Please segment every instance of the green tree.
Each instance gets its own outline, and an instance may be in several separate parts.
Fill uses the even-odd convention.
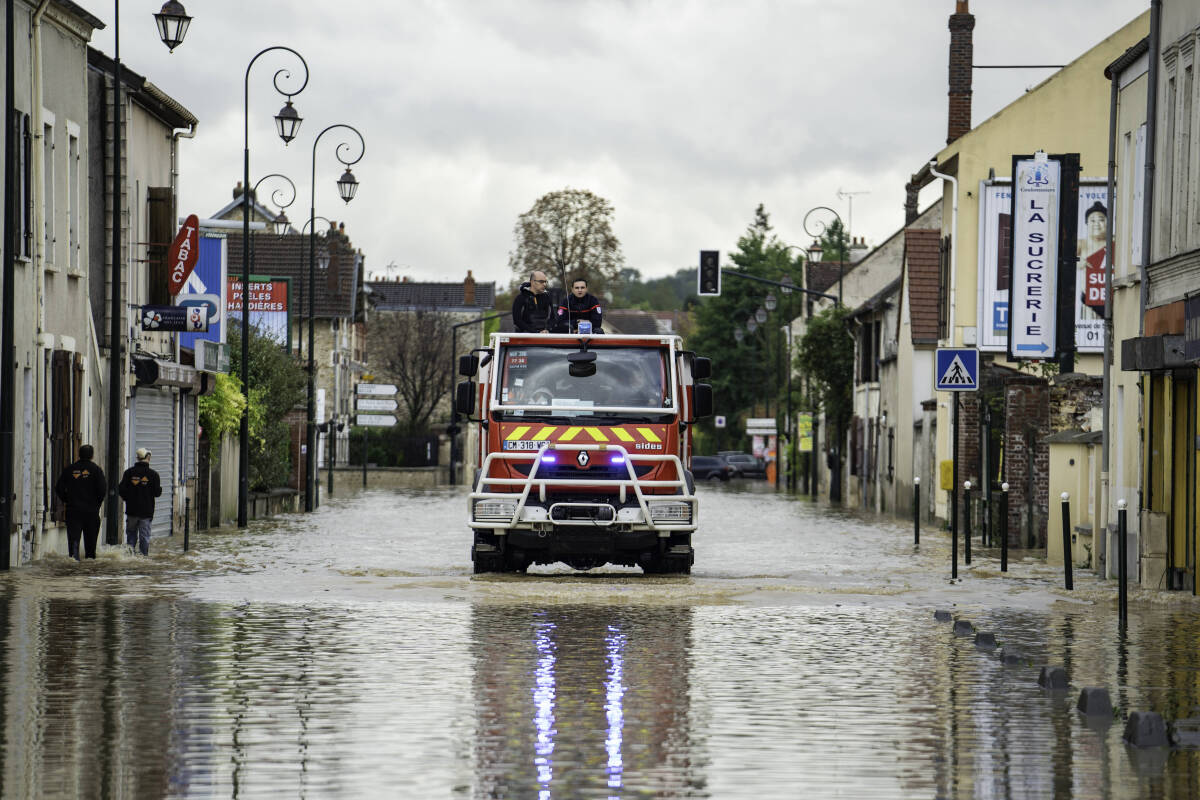
[[[589,191],[566,188],[545,194],[536,201],[530,210],[520,215],[514,228],[514,249],[509,256],[509,265],[518,286],[534,270],[543,270],[552,281],[564,279],[568,281],[581,276],[587,279],[592,294],[609,296],[619,286],[624,261],[619,240],[612,229],[613,207],[609,201]]]
[[[770,413],[776,413],[778,395],[786,380],[782,355],[785,344],[786,304],[780,292],[767,285],[727,275],[722,279],[722,296],[701,299],[695,315],[695,328],[688,340],[689,348],[713,360],[714,407],[717,413],[730,417],[729,428],[711,431],[706,441],[713,441],[718,448],[739,444],[742,440],[742,427],[735,420],[747,414],[756,404],[770,403]],[[737,249],[729,254],[734,269],[741,273],[777,281],[788,275],[796,285],[801,285],[802,257],[792,257],[790,248],[773,234],[768,215],[761,203],[755,211],[754,220],[737,242]],[[770,292],[777,296],[778,308],[753,333],[747,331],[747,324]],[[743,329],[744,339],[739,342],[734,334],[737,329]],[[793,312],[799,312],[798,302],[794,302]]]
[[[249,437],[250,489],[258,491],[285,485],[290,474],[290,436],[285,416],[293,408],[304,403],[306,398],[307,374],[296,359],[271,338],[251,327],[249,343]],[[241,375],[241,328],[233,324],[229,330],[230,372],[234,375]]]
[[[842,222],[838,218],[834,218],[826,227],[820,238],[820,243],[822,250],[821,260],[831,262],[848,261],[850,243]]]
[[[816,404],[816,410],[825,413],[825,423],[833,432],[827,439],[838,444],[835,454],[835,477],[831,485],[831,500],[840,500],[841,443],[853,412],[854,342],[847,328],[850,311],[842,305],[822,310],[811,319],[799,344],[796,365],[799,370],[810,377],[814,385],[812,401]]]

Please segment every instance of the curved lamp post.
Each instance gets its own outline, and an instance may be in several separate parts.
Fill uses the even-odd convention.
[[[110,299],[110,339],[109,410],[106,466],[110,481],[106,511],[106,544],[113,545],[119,543],[120,505],[118,494],[122,444],[121,432],[124,404],[122,377],[124,369],[123,347],[121,239],[121,185],[123,181],[120,145],[121,139],[122,67],[120,59],[120,1],[114,0],[113,135],[111,226],[112,269]],[[180,3],[169,0],[155,16],[160,37],[171,51],[182,42],[191,20]],[[14,318],[6,297],[11,280],[6,282],[4,316],[6,329],[2,346],[4,354],[0,393],[3,397],[3,429],[6,435],[13,430],[11,421],[13,388],[8,382],[14,371],[9,360],[12,347],[7,331],[8,320]],[[0,457],[4,464],[0,488],[3,498],[1,519],[6,539],[10,528],[10,504],[6,499],[12,496],[12,455],[7,438]],[[8,549],[0,544],[4,551],[3,561],[7,565]],[[7,262],[9,249],[7,241],[4,248]],[[9,55],[13,52],[11,46],[6,48]],[[12,29],[10,21],[8,28],[10,38]]]
[[[279,212],[271,222],[270,227],[276,237],[282,239],[290,227],[290,222],[284,210],[297,200],[297,192],[294,183],[285,175],[278,173],[273,173],[262,177],[254,185],[250,192],[252,202],[256,200],[258,187],[263,183],[271,179],[278,179],[283,181],[286,185],[273,190],[271,194],[271,202],[279,208]],[[249,244],[252,273],[256,271],[256,247],[255,242],[257,237],[251,236],[249,240]],[[247,326],[249,313],[247,296],[248,288],[243,293],[243,313]],[[284,202],[283,198],[290,198]]]
[[[844,273],[844,264],[847,251],[845,243],[845,229],[841,219],[837,212],[831,208],[824,206],[817,206],[806,213],[803,222],[803,228],[808,235],[819,238],[825,234],[828,227],[824,220],[818,219],[813,219],[813,228],[810,229],[809,220],[815,212],[828,212],[838,223],[838,246],[840,251],[838,289],[838,304],[842,305],[842,281]],[[815,250],[817,262],[820,260],[821,248],[817,242],[809,251],[811,258]]]
[[[315,279],[315,180],[317,147],[322,137],[330,131],[341,128],[351,132],[358,138],[358,156],[349,160],[342,153],[354,153],[352,142],[342,142],[335,148],[335,155],[345,168],[337,183],[339,194],[347,204],[353,199],[358,189],[358,182],[351,170],[352,166],[360,161],[365,154],[365,140],[357,129],[349,125],[339,123],[327,127],[318,134],[313,143],[310,197],[312,204],[310,208],[309,240],[310,244],[308,269],[310,290],[308,294],[308,381],[307,404],[307,449],[305,511],[312,511],[316,506],[316,438],[315,379],[316,367],[314,353]]]
[[[243,225],[242,306],[241,365],[243,389],[248,400],[250,391],[249,378],[249,313],[245,299],[250,281],[250,259],[249,254],[250,232],[250,176],[248,135],[249,79],[251,70],[257,60],[266,53],[283,50],[295,56],[303,67],[303,81],[295,91],[290,92],[281,87],[280,80],[291,81],[292,73],[286,69],[276,71],[273,81],[276,91],[285,97],[285,105],[275,117],[276,131],[286,145],[295,138],[302,120],[294,108],[290,99],[306,87],[309,77],[307,63],[297,51],[285,46],[272,46],[262,50],[253,57],[246,68],[244,83],[244,142]],[[239,483],[237,524],[240,529],[247,525],[249,473],[249,407],[247,402],[241,420],[239,438]]]

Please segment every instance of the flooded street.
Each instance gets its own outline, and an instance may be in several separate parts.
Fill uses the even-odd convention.
[[[52,559],[0,577],[3,640],[0,769],[3,798],[329,798],[1048,798],[1193,798],[1200,795],[1200,750],[1130,749],[1121,738],[1130,711],[1159,711],[1168,721],[1200,715],[1200,606],[1188,595],[1131,591],[1129,637],[1118,636],[1115,584],[1076,572],[1074,593],[1061,590],[1061,572],[1017,554],[1006,576],[986,550],[950,585],[948,537],[927,528],[914,549],[911,526],[777,496],[761,484],[703,489],[695,568],[688,577],[644,577],[638,569],[539,567],[524,575],[472,576],[463,492],[371,493],[326,501],[319,512],[193,536],[189,554],[155,539],[149,560],[111,552],[91,564]],[[945,608],[1022,656],[1011,665],[933,616]],[[1084,686],[1108,687],[1117,710],[1114,719],[1090,721],[1074,709]],[[1047,664],[1066,668],[1071,689],[1049,693],[1038,686],[1039,668]]]

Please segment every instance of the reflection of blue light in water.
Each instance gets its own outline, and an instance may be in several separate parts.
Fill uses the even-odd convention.
[[[533,695],[536,736],[534,763],[537,771],[539,787],[539,800],[550,800],[551,794],[549,787],[553,776],[552,756],[554,751],[556,690],[555,683],[555,645],[550,636],[555,626],[551,623],[543,623],[538,627],[535,637],[535,645],[539,653]]]
[[[623,733],[623,696],[626,690],[623,683],[623,654],[627,637],[610,625],[606,639],[606,647],[608,658],[608,664],[606,686],[606,704],[607,732],[606,741],[608,786],[612,789],[618,789],[622,786],[623,776],[623,759],[622,755]],[[616,795],[610,795],[609,800],[616,800]]]

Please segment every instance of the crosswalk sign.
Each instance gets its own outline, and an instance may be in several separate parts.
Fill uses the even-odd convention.
[[[978,391],[979,362],[977,349],[971,348],[939,348],[936,352],[935,391]]]

